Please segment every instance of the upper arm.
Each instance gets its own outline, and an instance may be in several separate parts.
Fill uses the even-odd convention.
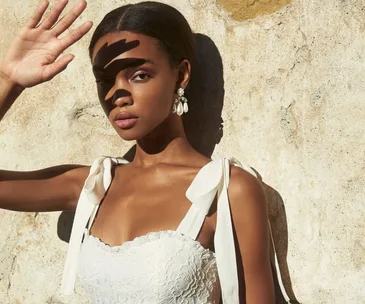
[[[260,182],[252,175],[241,168],[232,166],[230,181],[228,188],[228,193],[232,215],[232,219],[238,247],[236,251],[238,271],[240,283],[240,297],[242,302],[245,293],[246,304],[265,304],[274,303],[274,290],[270,259],[270,240],[268,222],[268,215],[267,206],[264,193]]]
[[[0,208],[18,211],[38,212],[47,211],[51,211],[72,210],[76,209],[78,198],[84,182],[89,172],[89,167],[78,165],[62,165],[41,170],[25,172],[21,172],[0,170]]]

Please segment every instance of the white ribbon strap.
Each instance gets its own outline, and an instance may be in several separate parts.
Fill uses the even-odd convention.
[[[189,187],[186,192],[186,197],[191,201],[192,205],[176,230],[195,240],[197,237],[200,231],[206,216],[210,209],[212,203],[217,192],[217,188],[221,179],[221,171],[220,167],[221,165],[219,161],[212,161],[203,167],[198,173]]]
[[[183,220],[178,227],[178,231],[188,235],[192,238],[196,239],[206,216],[218,191],[217,214],[217,222],[214,240],[216,256],[216,261],[220,280],[223,304],[239,304],[239,296],[238,277],[236,265],[236,257],[231,217],[227,193],[229,176],[229,163],[227,159],[218,159],[209,163],[201,169],[186,192],[186,197],[193,203]]]
[[[225,158],[221,160],[221,168],[220,172],[222,177],[218,190],[217,217],[216,229],[214,239],[218,272],[221,286],[222,299],[224,304],[239,304],[239,289],[235,247],[230,209],[227,190],[229,181],[229,160]]]
[[[94,218],[99,205],[111,183],[112,178],[111,173],[112,163],[127,163],[129,162],[122,158],[111,158],[103,156],[95,160],[90,169],[90,172],[85,182],[78,201],[69,243],[64,269],[61,286],[61,294],[66,295],[73,295],[75,282],[76,281],[78,260],[82,239],[86,225],[91,216]],[[91,224],[89,220],[89,227]]]

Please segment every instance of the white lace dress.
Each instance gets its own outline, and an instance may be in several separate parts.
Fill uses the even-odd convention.
[[[93,164],[80,196],[76,211],[62,280],[61,293],[65,295],[73,294],[77,273],[93,304],[148,304],[219,304],[221,295],[224,304],[239,304],[239,293],[235,249],[227,191],[229,178],[229,160],[224,158],[211,161],[200,170],[185,194],[192,204],[176,231],[171,230],[152,232],[124,243],[120,246],[109,246],[89,233],[100,203],[112,180],[111,169],[114,164],[128,163],[124,158],[99,157]],[[215,253],[203,247],[196,239],[216,194],[218,194],[216,231],[214,237]],[[230,159],[233,164],[243,167],[236,159]],[[250,168],[245,165],[244,169],[254,174]]]
[[[141,303],[184,303],[188,304],[201,303],[219,304],[220,292],[216,263],[214,253],[204,248],[197,242],[175,231],[169,231],[153,232],[125,243],[118,247],[109,247],[96,238],[87,234],[80,253],[79,276],[84,287],[94,303],[126,303],[130,304]]]

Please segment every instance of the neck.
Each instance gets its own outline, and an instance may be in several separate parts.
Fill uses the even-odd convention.
[[[148,135],[138,140],[137,141],[136,153],[133,162],[135,165],[143,167],[151,167],[161,163],[182,163],[186,157],[193,149],[189,143],[185,134],[181,118],[174,114],[168,118]]]

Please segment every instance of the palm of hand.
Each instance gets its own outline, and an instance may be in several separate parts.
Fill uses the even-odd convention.
[[[61,53],[62,47],[60,41],[49,31],[42,31],[39,27],[25,32],[20,32],[9,49],[8,55],[4,59],[11,63],[9,77],[14,81],[26,87],[30,87],[49,80],[55,76],[53,75],[49,79],[49,65],[53,63]]]
[[[86,2],[82,0],[67,14],[57,22],[61,13],[67,4],[66,0],[59,0],[51,12],[41,21],[42,17],[48,6],[48,1],[43,3],[34,14],[31,20],[24,26],[21,29],[11,44],[9,49],[4,59],[0,65],[0,71],[14,83],[23,87],[31,87],[40,83],[50,80],[59,73],[63,71],[72,60],[74,56],[70,54],[59,57],[63,51],[80,39],[90,30],[93,22],[86,22],[62,38],[58,37],[70,27],[83,11],[86,7]]]

